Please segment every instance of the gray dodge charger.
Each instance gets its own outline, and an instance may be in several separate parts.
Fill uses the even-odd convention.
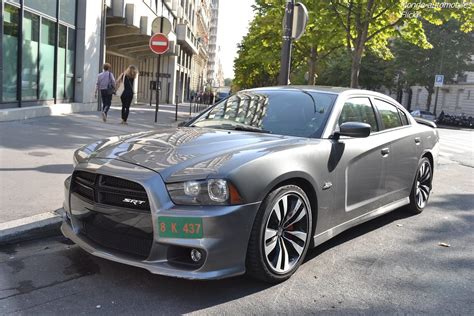
[[[429,200],[438,153],[438,134],[434,123],[418,122],[398,103],[385,95],[364,90],[311,86],[288,86],[254,89],[241,91],[214,105],[180,127],[109,138],[78,149],[74,154],[75,171],[65,182],[64,222],[61,228],[64,235],[92,255],[143,268],[157,274],[193,279],[217,279],[245,273],[268,282],[280,282],[286,280],[299,268],[309,247],[315,247],[347,229],[403,206],[413,213],[420,213]]]

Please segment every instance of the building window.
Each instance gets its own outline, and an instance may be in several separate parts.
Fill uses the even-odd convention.
[[[60,24],[59,29],[58,58],[57,63],[57,97],[59,100],[72,99],[74,92],[74,67],[75,57],[74,52],[75,34],[75,30]]]
[[[68,27],[68,40],[66,58],[66,99],[73,99],[74,95],[74,70],[75,56],[74,52],[75,46],[75,30]]]
[[[65,76],[66,56],[67,34],[67,27],[63,25],[59,25],[59,35],[57,65],[57,86],[56,95],[57,99],[61,100],[65,98]]]
[[[45,18],[43,18],[41,22],[41,32],[40,53],[39,92],[39,99],[43,100],[54,99],[54,64],[55,38],[55,22],[52,21]]]
[[[40,1],[34,0],[24,0],[24,19],[20,21],[20,10],[16,5],[4,4],[2,20],[3,24],[1,65],[2,73],[2,79],[1,84],[2,92],[0,101],[5,103],[19,101],[19,106],[24,101],[49,101],[55,98],[59,100],[71,100],[74,96],[75,41],[76,33],[74,28],[76,11],[76,0],[44,0]],[[18,3],[20,1],[5,1]],[[56,7],[59,2],[61,7]],[[17,66],[21,64],[21,70]]]
[[[35,10],[48,15],[52,17],[56,17],[57,0],[40,0],[42,1],[34,0],[24,0],[24,5]],[[61,2],[63,1],[65,0],[61,0]]]
[[[38,62],[39,28],[39,16],[25,11],[23,23],[23,42],[22,65],[22,76],[21,80],[22,100],[34,100],[38,98]]]
[[[3,47],[2,54],[2,67],[3,71],[2,94],[2,102],[17,101],[17,81],[18,57],[19,11],[16,7],[6,4],[5,4],[4,9],[3,26],[2,43]]]
[[[72,25],[75,25],[76,5],[76,0],[61,0],[60,3],[60,7],[59,18],[60,20]]]

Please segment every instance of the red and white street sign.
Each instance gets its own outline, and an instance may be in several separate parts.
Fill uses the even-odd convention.
[[[161,33],[156,33],[150,38],[149,45],[149,46],[152,52],[156,54],[163,54],[167,52],[169,48],[169,41],[166,35],[165,35]]]

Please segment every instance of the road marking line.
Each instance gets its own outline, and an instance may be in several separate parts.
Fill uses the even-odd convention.
[[[445,151],[457,153],[463,153],[467,152],[465,150],[461,150],[457,148],[449,147],[442,144],[441,143],[440,150],[441,151]]]
[[[440,151],[439,156],[445,157],[449,157],[453,156],[453,154],[442,152],[441,153]]]

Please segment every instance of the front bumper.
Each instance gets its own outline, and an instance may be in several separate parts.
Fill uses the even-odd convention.
[[[149,253],[145,258],[139,258],[129,253],[105,246],[90,239],[85,235],[81,233],[82,226],[82,219],[99,214],[104,217],[112,218],[122,226],[133,228],[133,224],[142,221],[131,217],[132,211],[118,207],[91,204],[87,202],[70,192],[69,177],[65,184],[65,200],[64,207],[66,211],[65,219],[61,227],[62,233],[83,249],[93,255],[110,260],[146,269],[152,273],[169,276],[192,279],[216,279],[233,276],[245,273],[245,261],[248,243],[254,219],[260,203],[226,206],[177,206],[173,204],[167,193],[165,185],[160,176],[155,172],[116,160],[104,160],[96,159],[86,164],[80,164],[76,169],[118,177],[141,184],[146,190],[151,210],[152,243]],[[159,235],[157,222],[159,216],[163,216],[184,218],[189,217],[202,219],[203,233],[202,238],[165,238]],[[205,255],[201,263],[197,266],[178,263],[170,256],[171,252],[175,253],[177,248],[186,250],[195,249],[201,250]]]

